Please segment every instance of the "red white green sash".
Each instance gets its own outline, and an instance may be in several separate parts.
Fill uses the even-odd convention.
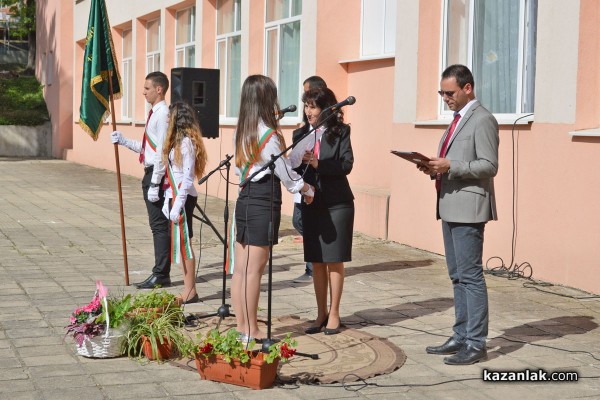
[[[171,221],[171,263],[178,263],[192,258],[192,252],[187,223],[187,218],[185,210],[185,202],[181,209],[179,219],[175,222]],[[177,185],[175,184],[175,180],[170,162],[167,165],[167,175],[173,194],[172,202],[174,202],[177,197],[181,183],[181,182]]]
[[[156,145],[151,139],[149,135],[148,135],[145,130],[144,134],[146,138],[147,143],[154,152],[156,152]]]
[[[245,180],[248,176],[255,162],[259,160],[262,151],[270,139],[275,133],[275,131],[269,127],[259,140],[258,145],[258,156],[251,155],[249,160],[245,165],[242,171],[241,180]],[[225,266],[226,273],[232,274],[234,269],[234,257],[235,229],[236,231],[235,222],[235,208],[234,208],[229,235],[229,241],[226,261]]]

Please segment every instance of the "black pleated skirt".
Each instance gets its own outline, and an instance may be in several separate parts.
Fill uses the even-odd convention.
[[[332,263],[341,262],[347,262],[351,261],[354,214],[355,211],[353,202],[347,202],[333,205],[328,207],[311,207],[311,205],[302,204],[302,215],[304,246],[304,257],[306,262]]]
[[[236,241],[242,244],[247,244],[255,246],[269,246],[269,231],[271,208],[271,195],[272,175],[268,174],[256,182],[250,182],[243,188],[238,197],[235,210],[236,236]],[[273,207],[273,244],[278,244],[278,234],[281,216],[281,188],[280,179],[274,176]]]

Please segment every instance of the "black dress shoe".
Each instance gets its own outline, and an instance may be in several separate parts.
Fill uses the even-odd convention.
[[[136,288],[141,289],[153,289],[156,287],[166,287],[171,285],[171,281],[169,277],[163,277],[152,274],[149,278],[142,282],[141,283],[135,284]]]
[[[443,344],[439,346],[430,346],[426,347],[426,351],[428,354],[445,355],[449,355],[457,353],[461,348],[466,345],[457,341],[452,337]]]
[[[305,334],[311,335],[312,334],[316,334],[320,332],[326,326],[328,322],[328,317],[326,317],[324,321],[318,326],[313,326],[306,329],[305,330]]]
[[[471,345],[467,345],[462,348],[458,353],[452,356],[444,358],[444,363],[450,365],[470,365],[485,359],[487,358],[487,353],[486,348],[478,349]]]

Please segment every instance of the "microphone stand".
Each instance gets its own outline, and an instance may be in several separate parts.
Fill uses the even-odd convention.
[[[231,165],[230,161],[233,157],[233,155],[226,155],[226,158],[220,162],[218,166],[198,181],[199,185],[203,184],[212,174],[226,166],[226,187],[224,213],[224,237],[220,235],[216,228],[210,221],[202,209],[196,204],[196,208],[200,211],[204,219],[201,218],[194,215],[193,217],[210,226],[223,244],[223,258],[222,293],[222,303],[216,313],[209,314],[201,316],[204,318],[216,316],[220,317],[217,328],[225,317],[233,316],[230,312],[230,305],[225,303],[226,291],[226,281],[227,275],[226,266],[228,247],[228,243],[227,239],[228,231],[229,203],[228,205],[229,189],[229,183],[230,169]],[[198,317],[194,315],[193,319],[198,319]]]
[[[269,243],[268,274],[268,296],[267,319],[267,338],[263,340],[261,352],[265,353],[269,353],[269,347],[276,342],[271,338],[272,294],[272,277],[274,229],[274,193],[275,183],[274,179],[275,162],[288,151],[293,148],[305,138],[321,126],[333,116],[338,113],[333,112],[325,118],[314,127],[303,135],[295,142],[276,155],[271,154],[271,160],[264,165],[241,182],[238,186],[242,187],[251,182],[252,178],[269,167],[271,175],[270,214],[269,231],[268,235]],[[318,355],[300,354],[314,359],[318,359]]]

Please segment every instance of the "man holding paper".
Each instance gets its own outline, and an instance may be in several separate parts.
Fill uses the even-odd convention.
[[[454,290],[455,320],[453,328],[454,334],[443,345],[426,347],[427,354],[452,355],[444,359],[444,363],[452,365],[469,365],[487,358],[486,343],[488,331],[488,298],[482,263],[484,228],[488,220],[497,220],[493,179],[498,170],[498,151],[499,141],[498,124],[493,115],[476,100],[474,90],[474,81],[471,71],[464,65],[451,65],[442,74],[439,93],[443,100],[454,113],[454,120],[439,142],[438,157],[432,157],[427,166],[417,165],[419,169],[435,180],[437,195],[437,218],[442,220],[443,235],[447,267]]]

